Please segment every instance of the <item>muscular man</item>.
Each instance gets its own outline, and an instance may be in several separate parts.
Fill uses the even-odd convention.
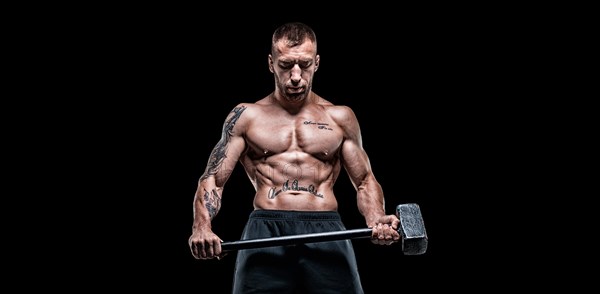
[[[288,23],[277,28],[273,34],[271,52],[268,56],[269,70],[274,74],[275,88],[271,94],[253,103],[242,103],[236,106],[225,119],[221,138],[212,151],[205,172],[200,178],[193,204],[194,212],[193,228],[189,243],[193,256],[198,259],[222,258],[225,254],[221,250],[221,240],[213,231],[211,223],[220,210],[225,184],[239,160],[255,188],[254,206],[240,239],[250,239],[346,230],[337,211],[338,205],[333,189],[342,167],[346,170],[357,192],[357,204],[367,226],[372,229],[372,242],[381,245],[389,245],[400,240],[397,230],[400,220],[394,215],[386,215],[382,188],[373,174],[367,154],[363,148],[359,124],[355,115],[349,107],[334,105],[311,90],[313,77],[319,66],[320,57],[317,53],[317,40],[313,29],[301,23]],[[233,285],[233,293],[363,293],[351,240],[336,241],[240,250],[237,255]]]

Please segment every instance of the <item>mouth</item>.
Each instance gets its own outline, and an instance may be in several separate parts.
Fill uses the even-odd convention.
[[[304,92],[306,90],[302,87],[287,87],[287,92],[291,94],[300,94]]]

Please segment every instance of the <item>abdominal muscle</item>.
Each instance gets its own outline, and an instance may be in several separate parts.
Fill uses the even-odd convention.
[[[255,171],[256,194],[254,200],[254,209],[275,210],[316,211],[337,211],[337,201],[333,192],[333,180],[334,168],[330,165],[321,163],[317,173],[314,168],[307,164],[298,165],[294,168],[295,174],[293,175],[289,174],[290,169],[277,168],[277,166],[263,162],[257,165]],[[304,173],[297,172],[304,170]]]
[[[333,196],[334,195],[329,196],[325,199],[315,199],[314,195],[307,192],[284,192],[273,198],[268,198],[262,193],[257,193],[254,199],[254,209],[273,210],[282,210],[305,211],[337,211],[337,202]]]

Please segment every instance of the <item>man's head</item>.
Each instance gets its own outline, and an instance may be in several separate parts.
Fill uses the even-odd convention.
[[[275,75],[276,89],[280,96],[290,102],[300,101],[304,100],[311,91],[313,76],[319,65],[320,57],[317,53],[317,42],[315,33],[310,27],[302,23],[296,22],[292,22],[283,25],[276,29],[272,37],[271,53],[268,57],[269,69]]]

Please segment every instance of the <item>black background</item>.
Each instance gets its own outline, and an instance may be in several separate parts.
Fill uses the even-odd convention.
[[[229,111],[240,102],[253,102],[269,94],[275,86],[267,65],[271,34],[278,25],[288,21],[302,21],[313,27],[317,35],[321,63],[312,90],[331,102],[352,107],[360,121],[364,145],[386,197],[386,210],[392,214],[397,204],[414,202],[420,205],[429,238],[428,253],[418,256],[404,256],[398,246],[378,247],[365,240],[353,240],[365,291],[371,293],[381,290],[427,289],[441,282],[448,288],[463,289],[472,286],[472,280],[491,278],[483,265],[496,260],[497,251],[482,249],[489,239],[481,232],[494,231],[488,221],[503,223],[490,215],[501,202],[508,202],[508,183],[523,180],[504,171],[512,168],[517,143],[506,139],[519,115],[512,110],[520,104],[514,97],[515,76],[505,75],[512,65],[523,34],[508,37],[513,21],[484,8],[477,15],[462,11],[460,7],[410,10],[351,13],[340,11],[314,13],[314,8],[258,14],[216,13],[208,9],[181,7],[149,7],[118,10],[93,15],[92,21],[80,14],[81,29],[69,22],[67,36],[78,35],[67,54],[72,54],[73,86],[81,100],[76,122],[86,129],[78,135],[79,144],[88,147],[77,164],[93,170],[93,176],[74,174],[87,192],[81,198],[78,213],[82,233],[93,240],[66,249],[88,257],[74,269],[102,266],[98,288],[159,289],[174,293],[196,289],[201,292],[228,293],[231,286],[235,253],[220,261],[195,261],[187,245],[192,223],[192,202],[196,185],[214,145],[219,141],[222,124]],[[213,230],[226,242],[238,239],[252,206],[253,188],[239,165],[225,187],[221,211],[213,223]],[[348,228],[364,228],[364,221],[357,210],[355,191],[344,173],[336,185],[340,213]],[[90,254],[89,242],[101,249]]]

